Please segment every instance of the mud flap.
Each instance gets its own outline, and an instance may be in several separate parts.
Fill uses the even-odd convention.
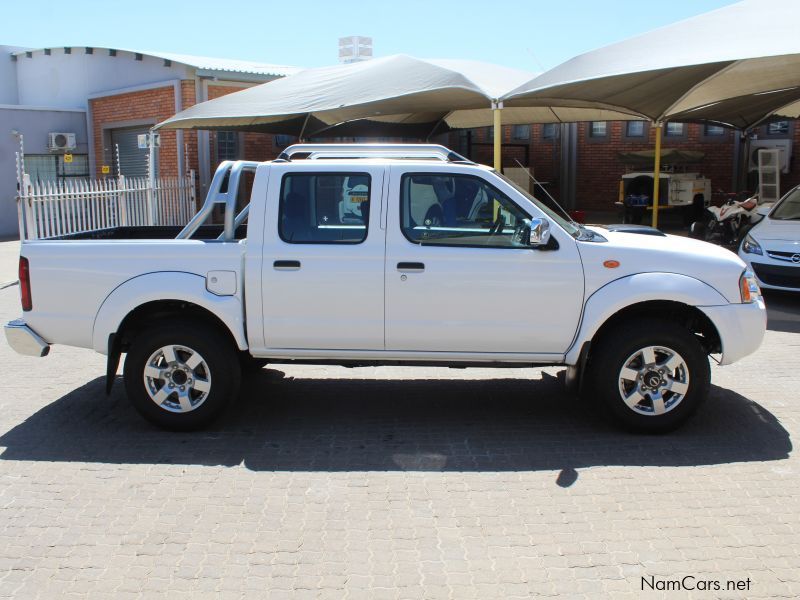
[[[568,366],[565,376],[565,385],[568,392],[576,396],[581,396],[583,392],[583,387],[585,379],[585,372],[587,364],[591,342],[587,341],[582,347],[578,359],[577,364],[573,366]]]
[[[108,346],[109,350],[107,358],[106,383],[106,395],[110,395],[116,376],[118,369],[121,356],[121,345],[117,339],[115,334],[110,334]]]

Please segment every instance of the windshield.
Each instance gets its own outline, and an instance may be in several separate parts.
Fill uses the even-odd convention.
[[[775,207],[769,217],[778,220],[800,220],[800,186],[789,192]]]
[[[532,195],[525,189],[504,175],[493,170],[494,173],[537,206],[541,210],[551,219],[558,224],[571,235],[575,238],[580,232],[580,227],[575,223],[567,218],[566,214],[560,215],[557,210],[564,210],[559,207],[555,209],[549,207],[543,202],[539,200]]]

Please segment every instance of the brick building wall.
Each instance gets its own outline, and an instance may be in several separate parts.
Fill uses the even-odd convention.
[[[175,114],[174,88],[171,83],[162,87],[89,99],[89,107],[93,129],[94,157],[97,173],[101,172],[101,165],[111,165],[113,161],[113,150],[110,145],[108,135],[109,128],[137,123],[142,124],[155,124]],[[178,176],[176,132],[166,131],[161,133],[161,144],[159,152],[159,165],[161,176]],[[185,83],[194,84],[190,81]]]
[[[590,135],[590,123],[578,123],[578,139],[576,179],[576,205],[586,210],[599,211],[615,210],[614,203],[618,199],[620,177],[625,173],[635,169],[621,161],[619,152],[653,150],[655,145],[655,129],[645,123],[645,135],[640,138],[626,136],[628,125],[624,122],[608,122],[606,137],[594,137]],[[662,149],[674,148],[704,152],[705,156],[698,164],[676,167],[678,171],[697,172],[711,180],[712,190],[731,191],[733,183],[734,151],[734,131],[725,129],[723,135],[707,136],[703,124],[683,124],[684,134],[679,136],[668,136],[665,129],[662,139]]]
[[[193,130],[184,130],[183,135],[185,170],[194,170],[196,178],[199,171],[199,160],[198,151],[197,132]],[[196,88],[194,80],[185,80],[181,82],[181,106],[186,109],[196,104]],[[159,157],[160,162],[162,157]]]
[[[590,122],[577,123],[576,180],[576,208],[593,211],[614,211],[621,175],[633,169],[620,159],[619,153],[654,149],[656,131],[646,123],[643,137],[628,137],[626,122],[608,122],[606,136],[596,138],[589,136]],[[704,125],[687,123],[681,136],[663,136],[662,147],[702,151],[706,157],[696,165],[686,165],[685,170],[699,173],[711,179],[713,189],[732,190],[733,182],[735,131],[726,129],[722,135],[706,135]],[[560,125],[548,127],[542,124],[530,125],[528,145],[528,162],[537,180],[546,184],[547,191],[559,200],[560,188],[561,150]],[[493,164],[493,150],[490,127],[472,130],[471,159],[484,164]],[[517,146],[526,142],[513,138],[514,126],[503,126],[503,167],[517,166],[514,158],[525,164],[525,151]],[[463,135],[453,131],[443,142],[466,152]]]
[[[95,151],[94,160],[98,175],[102,166],[113,164],[113,149],[110,143],[109,130],[120,127],[153,125],[175,114],[174,85],[170,82],[161,87],[94,98],[89,101]],[[160,133],[161,143],[158,153],[159,173],[163,176],[178,176],[178,140],[181,134],[184,159],[184,169],[199,172],[198,132],[186,129],[179,135],[177,131],[164,130]],[[268,160],[277,156],[281,150],[274,144],[274,135],[250,132],[241,134],[237,157],[248,160]],[[195,80],[181,80],[180,85],[180,105],[185,109],[196,104],[197,94]],[[208,99],[214,99],[247,88],[245,85],[212,85],[207,87]],[[212,131],[209,135],[209,146],[210,173],[214,171],[219,162],[217,155],[216,133]]]

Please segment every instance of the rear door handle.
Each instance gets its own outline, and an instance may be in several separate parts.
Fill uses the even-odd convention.
[[[275,270],[299,270],[301,266],[300,261],[296,260],[277,260],[272,263]]]
[[[397,265],[397,270],[401,272],[422,272],[426,269],[424,263],[418,262],[398,262]]]

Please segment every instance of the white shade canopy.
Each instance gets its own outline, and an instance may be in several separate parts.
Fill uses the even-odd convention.
[[[311,69],[190,107],[158,125],[161,129],[238,129],[310,136],[324,132],[329,135],[335,129],[339,134],[349,129],[353,132],[392,132],[413,131],[417,136],[421,132],[492,125],[491,102],[534,77],[533,73],[482,62],[462,60],[424,60],[405,55],[395,55],[362,62]],[[569,121],[572,117],[585,118],[567,109],[559,114],[547,107],[535,106],[503,110],[503,124]],[[631,117],[617,112],[593,108],[588,118],[600,120]]]
[[[790,104],[800,100],[800,2],[796,0],[746,0],[575,57],[522,85],[503,97],[507,107],[536,106],[571,106],[578,108],[621,110],[655,121],[674,120],[712,120],[742,128],[749,127],[773,115],[792,117],[798,116],[797,107],[789,108]]]

